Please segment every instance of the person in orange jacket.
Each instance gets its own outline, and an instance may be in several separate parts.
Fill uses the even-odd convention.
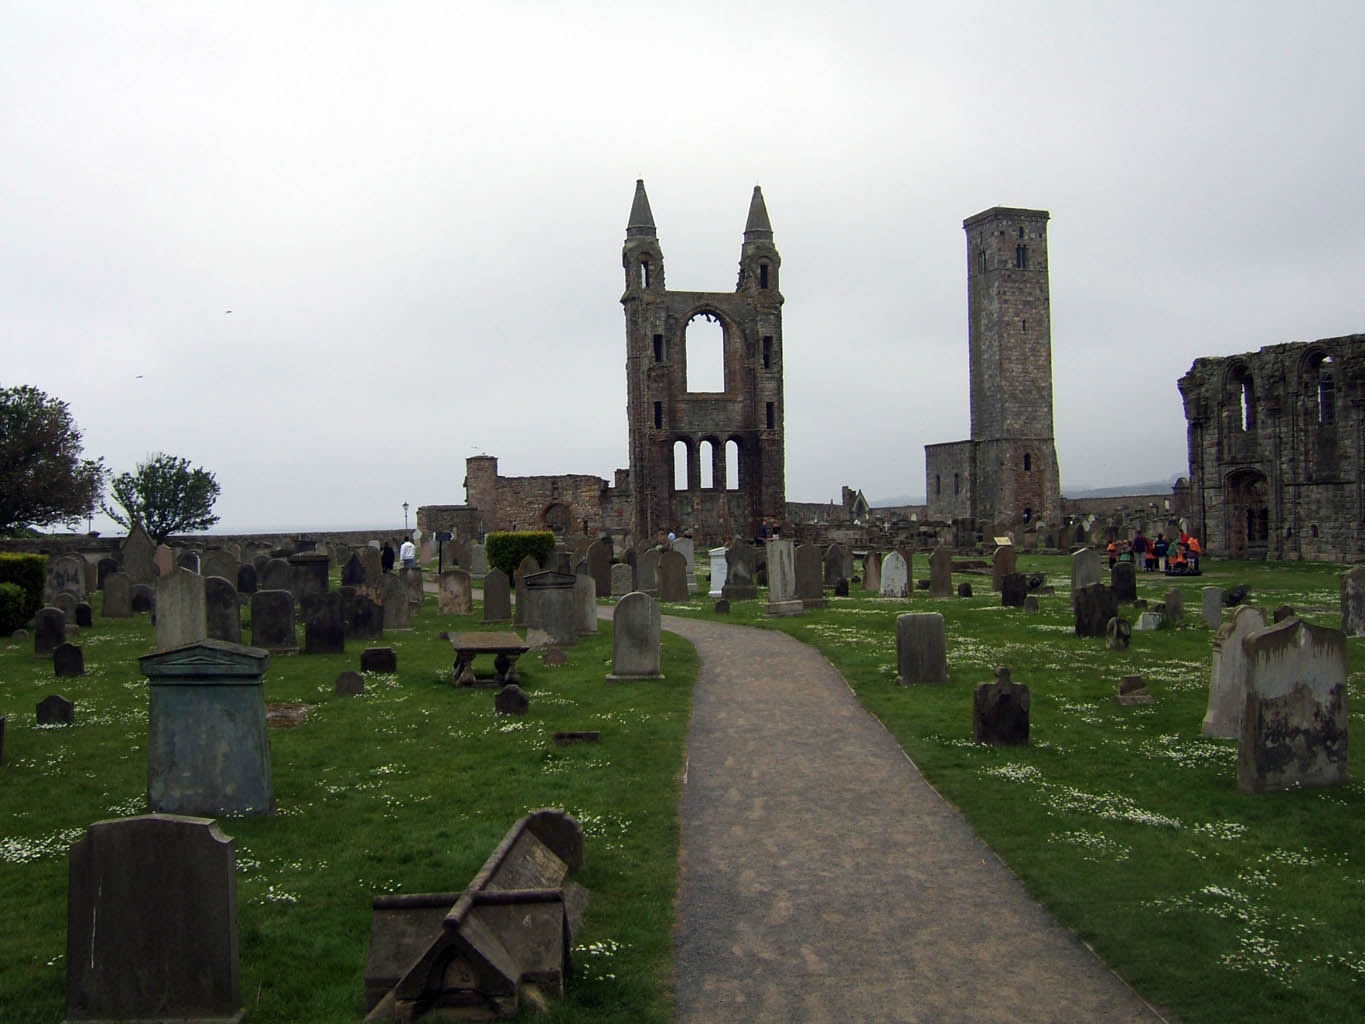
[[[1118,550],[1115,542],[1111,540],[1108,544],[1106,550],[1108,556],[1109,566],[1112,570],[1116,563]]]

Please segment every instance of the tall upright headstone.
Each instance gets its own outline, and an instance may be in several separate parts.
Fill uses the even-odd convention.
[[[1211,678],[1207,711],[1201,728],[1205,735],[1223,738],[1235,738],[1240,735],[1242,718],[1247,696],[1247,666],[1243,640],[1266,627],[1264,612],[1253,606],[1244,605],[1235,609],[1229,621],[1220,625],[1213,638]]]
[[[597,621],[596,584],[594,577],[580,574],[575,576],[574,602],[575,630],[578,635],[598,635]]]
[[[671,603],[685,603],[689,596],[687,581],[687,562],[683,554],[675,549],[660,553],[658,570],[659,590],[659,601]]]
[[[757,596],[755,577],[755,553],[752,546],[741,540],[736,540],[727,547],[727,573],[722,596],[730,600],[752,599]]]
[[[682,555],[684,560],[686,585],[689,594],[696,593],[698,589],[695,573],[695,547],[693,539],[689,537],[678,537],[671,544],[672,549]]]
[[[658,570],[661,556],[659,551],[652,547],[640,554],[637,564],[637,587],[640,591],[654,596],[658,595],[659,587]]]
[[[1071,590],[1074,605],[1076,597],[1082,589],[1088,586],[1101,583],[1101,562],[1099,554],[1089,547],[1084,547],[1073,553],[1071,557]]]
[[[159,578],[156,587],[156,647],[162,651],[207,639],[207,613],[204,577],[183,568],[174,568]]]
[[[589,573],[593,579],[597,597],[609,597],[611,592],[611,568],[612,550],[611,545],[598,538],[587,548],[587,558]]]
[[[863,557],[863,589],[868,592],[880,594],[881,588],[883,557],[881,553],[870,549]]]
[[[1340,587],[1341,628],[1347,637],[1365,635],[1365,567],[1356,567],[1341,575]]]
[[[1137,600],[1136,575],[1136,566],[1134,562],[1128,561],[1119,561],[1111,568],[1111,587],[1121,603],[1130,603]]]
[[[163,577],[168,575],[176,568],[174,551],[166,544],[162,543],[156,546],[153,553],[153,560],[157,577]]]
[[[800,544],[795,551],[794,566],[796,599],[800,600],[805,608],[811,609],[826,607],[828,603],[824,595],[824,584],[826,563],[824,554],[816,544]],[[842,564],[842,557],[836,553],[836,557]],[[840,576],[841,579],[847,580],[847,576]]]
[[[155,814],[97,822],[70,848],[66,972],[66,1014],[68,1020],[186,1020],[227,1023],[241,1018],[236,910],[236,867],[234,843],[208,818]]]
[[[295,626],[295,608],[292,594],[286,590],[258,590],[251,599],[252,637],[253,645],[270,653],[283,654],[297,653],[298,647]]]
[[[131,528],[127,537],[121,546],[121,562],[123,571],[128,574],[132,584],[153,582],[157,574],[155,559],[156,546],[141,524],[137,523]]]
[[[411,615],[412,607],[409,600],[408,589],[402,579],[395,573],[388,573],[383,576],[381,587],[383,612],[383,625],[385,629],[411,629]]]
[[[823,564],[824,586],[834,587],[839,579],[849,580],[853,574],[853,557],[852,552],[841,544],[836,542],[829,545],[824,551]]]
[[[305,615],[304,628],[305,638],[304,651],[308,654],[335,654],[344,652],[346,630],[342,610],[341,595],[334,591],[311,595]]]
[[[1201,614],[1206,626],[1217,631],[1222,622],[1222,617],[1224,592],[1223,588],[1216,586],[1206,586],[1201,589]]]
[[[945,682],[949,679],[946,655],[946,635],[943,615],[937,613],[908,613],[897,616],[896,640],[898,679],[902,685]]]
[[[998,592],[1002,590],[1004,576],[1016,572],[1017,558],[1016,550],[1013,544],[1005,544],[997,547],[994,551],[992,565],[992,577],[993,589]]]
[[[514,572],[512,582],[515,592],[515,606],[513,610],[513,620],[515,624],[520,625],[525,624],[525,613],[527,601],[525,586],[526,577],[540,571],[540,566],[536,559],[527,554],[521,561]]]
[[[438,598],[438,611],[444,615],[462,615],[470,613],[472,609],[472,586],[470,574],[465,570],[457,568],[447,568],[440,574]]]
[[[880,582],[879,596],[900,598],[908,596],[910,584],[908,566],[903,556],[897,551],[890,551],[880,558],[878,574]]]
[[[793,540],[780,538],[767,541],[765,547],[766,555],[769,599],[764,611],[770,615],[794,615],[804,613],[804,606],[796,597],[795,550]]]
[[[932,552],[929,559],[930,577],[930,596],[936,598],[944,598],[953,596],[953,589],[951,580],[952,566],[952,552],[945,544],[940,544]]]
[[[203,582],[206,614],[206,638],[235,643],[241,643],[241,623],[239,598],[236,589],[227,579],[217,576],[206,576]]]
[[[66,617],[64,611],[54,607],[44,607],[35,614],[34,623],[34,657],[50,657],[59,645],[66,641]]]
[[[503,571],[495,567],[488,571],[483,581],[483,618],[485,622],[499,622],[506,621],[512,617],[510,586],[509,580]]]
[[[663,678],[661,671],[661,621],[658,606],[652,598],[640,591],[625,595],[615,608],[613,620],[613,653],[612,672],[606,678],[610,681],[622,681]]]
[[[544,631],[553,643],[560,646],[571,646],[577,643],[576,619],[574,612],[574,574],[546,570],[525,576],[524,582],[526,598],[524,621],[528,628]]]
[[[710,587],[707,595],[712,598],[718,598],[723,596],[723,589],[727,580],[728,563],[726,557],[728,549],[723,546],[709,549],[711,576]]]
[[[126,618],[132,616],[131,592],[132,580],[126,572],[116,571],[105,576],[103,601],[101,607],[102,616],[108,618]]]

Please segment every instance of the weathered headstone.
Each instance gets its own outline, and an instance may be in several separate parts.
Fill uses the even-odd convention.
[[[957,594],[959,598],[969,598],[973,596],[974,592],[972,585],[969,581],[961,581],[957,588]]]
[[[198,553],[190,549],[186,549],[179,552],[175,560],[175,568],[179,568],[197,574],[200,572],[201,559]]]
[[[1027,577],[1024,573],[1011,572],[1003,575],[1000,579],[998,588],[1002,596],[1001,601],[1003,607],[1022,607],[1028,594]]]
[[[157,574],[155,559],[156,545],[139,522],[133,526],[121,547],[121,568],[129,576],[131,584],[148,583],[154,580]]]
[[[131,588],[130,604],[132,612],[137,613],[151,612],[155,610],[156,594],[154,586],[150,584],[134,584]]]
[[[1340,581],[1340,595],[1341,629],[1348,637],[1365,635],[1365,567],[1356,567],[1342,574]]]
[[[462,615],[470,613],[472,609],[472,584],[470,575],[467,571],[457,568],[449,568],[442,571],[439,581],[438,604],[439,613],[445,615]]]
[[[62,611],[68,624],[75,624],[75,609],[78,602],[76,596],[69,591],[59,591],[54,595],[49,603],[50,607],[55,607]]]
[[[658,597],[659,588],[658,571],[660,560],[660,552],[652,547],[640,554],[636,567],[637,573],[637,587],[639,591]]]
[[[483,588],[483,621],[488,622],[500,622],[510,619],[512,613],[509,581],[502,569],[494,568],[488,571],[484,579]]]
[[[563,646],[573,646],[577,639],[574,605],[575,575],[549,570],[527,575],[524,580],[526,603],[524,621],[528,628],[543,631],[553,643]]]
[[[364,570],[364,582],[366,586],[376,587],[380,585],[383,576],[382,555],[378,548],[367,545],[357,550]]]
[[[291,592],[294,584],[293,572],[289,562],[282,558],[269,558],[259,572],[258,587],[262,590],[285,590]]]
[[[1247,690],[1238,748],[1238,787],[1245,793],[1339,784],[1347,781],[1348,751],[1347,648],[1345,633],[1293,618],[1247,637],[1243,643],[1246,665]]]
[[[1071,591],[1074,603],[1077,594],[1084,588],[1101,582],[1101,559],[1097,552],[1087,547],[1074,552],[1071,557]]]
[[[375,599],[375,587],[356,588],[355,594],[349,605],[349,618],[347,624],[348,635],[364,639],[382,638],[384,617],[382,604]],[[347,600],[344,595],[346,588],[342,588],[338,591],[343,595],[343,608]]]
[[[360,666],[362,672],[393,673],[397,671],[397,663],[396,654],[391,647],[372,647],[364,650],[361,655]]]
[[[1228,589],[1223,596],[1223,603],[1225,607],[1234,607],[1244,602],[1249,597],[1251,588],[1247,585],[1243,584]]]
[[[469,567],[471,574],[476,576],[488,574],[489,569],[486,548],[482,543],[472,542],[470,546],[469,559]]]
[[[83,647],[69,642],[65,642],[57,646],[53,653],[54,675],[58,677],[71,677],[84,675]]]
[[[999,546],[994,550],[992,565],[992,581],[993,589],[998,592],[1002,589],[1004,577],[1017,571],[1017,553],[1013,544]]]
[[[207,815],[271,813],[273,805],[273,788],[262,677],[270,659],[266,650],[207,639],[199,643],[140,657],[139,664],[149,683],[148,755],[148,806],[153,811]]]
[[[107,556],[99,559],[96,566],[97,574],[97,588],[103,592],[106,580],[111,573],[121,571],[121,566],[118,560],[113,557]]]
[[[1282,604],[1274,609],[1272,616],[1273,623],[1277,624],[1290,618],[1295,617],[1297,613],[1294,607],[1286,604]]]
[[[891,551],[882,556],[880,567],[880,596],[901,598],[908,596],[910,585],[908,567],[903,556],[897,551]]]
[[[340,596],[335,591],[312,595],[305,618],[304,627],[305,636],[304,651],[308,654],[335,654],[344,652],[345,632]]]
[[[236,862],[233,842],[210,819],[154,814],[97,822],[70,848],[66,972],[66,1015],[68,1020],[229,1022],[241,1019],[236,912]]]
[[[805,608],[810,609],[826,607],[828,603],[823,593],[824,581],[825,559],[819,547],[813,544],[801,544],[795,550],[794,564],[795,584],[795,598],[801,601]],[[837,578],[847,579],[846,575]]]
[[[528,695],[516,683],[508,683],[496,692],[494,699],[495,711],[501,714],[524,715],[529,709],[530,701]],[[588,576],[590,583],[593,577]]]
[[[85,560],[77,555],[63,555],[50,559],[47,568],[47,575],[44,596],[50,604],[58,593],[69,592],[78,601],[84,599],[87,592],[85,574]]]
[[[695,548],[693,540],[687,537],[678,537],[672,543],[672,549],[682,555],[684,560],[686,584],[689,595],[696,592],[698,587],[695,575]]]
[[[80,602],[75,606],[74,613],[74,618],[76,626],[83,628],[89,628],[93,626],[93,612],[90,604],[86,602]]]
[[[259,590],[251,598],[252,639],[254,647],[276,654],[292,654],[298,651],[295,623],[294,599],[288,590]]]
[[[1153,631],[1161,628],[1164,622],[1164,618],[1163,614],[1157,611],[1143,611],[1139,616],[1138,621],[1135,628],[1140,631]]]
[[[688,568],[685,556],[677,550],[671,550],[660,553],[658,567],[659,601],[670,603],[685,603],[689,596],[687,582]]]
[[[755,569],[756,555],[752,546],[742,541],[736,541],[727,547],[727,567],[722,596],[732,600],[752,599],[756,597]]]
[[[725,598],[721,598],[714,602],[713,611],[719,614],[729,614],[731,611],[730,601]]]
[[[598,539],[591,544],[587,551],[587,557],[589,572],[594,581],[597,597],[607,597],[611,595],[612,579],[612,549],[610,544]]]
[[[411,605],[408,598],[408,589],[397,573],[388,573],[383,575],[381,585],[383,613],[383,628],[388,629],[411,629]]]
[[[716,598],[723,596],[723,589],[727,579],[728,562],[726,556],[728,550],[724,547],[709,548],[711,578],[707,597]],[[613,587],[613,596],[615,592]]]
[[[934,549],[929,558],[930,578],[930,597],[941,598],[951,597],[953,593],[951,578],[952,568],[952,551],[945,545],[941,544]]]
[[[948,678],[946,655],[946,635],[943,616],[938,613],[906,613],[898,616],[896,622],[896,642],[898,681],[903,685],[946,682]]]
[[[844,577],[840,577],[835,583],[834,588],[834,595],[837,597],[848,597],[850,584],[848,578]]]
[[[1106,648],[1111,651],[1123,651],[1129,649],[1131,643],[1132,625],[1127,618],[1115,616],[1109,619],[1106,625]]]
[[[352,670],[346,670],[337,675],[334,685],[334,693],[338,695],[358,695],[364,693],[365,688],[363,675],[359,672]]]
[[[423,574],[421,568],[414,566],[405,566],[398,569],[397,574],[403,583],[407,599],[410,606],[410,614],[415,614],[422,604],[424,596]]]
[[[851,551],[838,542],[829,545],[824,551],[822,568],[824,576],[824,585],[834,587],[839,579],[849,579],[854,575],[853,568],[853,555]]]
[[[621,681],[662,678],[660,637],[661,621],[658,606],[650,596],[641,592],[635,592],[625,596],[616,606],[613,618],[613,655],[612,672],[606,678],[610,681]]]
[[[60,695],[52,694],[37,703],[36,708],[36,723],[40,726],[62,725],[74,725],[75,707],[74,702]]]
[[[1094,583],[1082,587],[1079,591],[1072,591],[1074,619],[1074,632],[1076,636],[1089,637],[1105,637],[1109,620],[1117,616],[1118,610],[1118,600],[1110,588],[1101,583]]]
[[[1211,629],[1218,629],[1222,622],[1222,615],[1224,592],[1221,587],[1213,586],[1206,586],[1201,589],[1201,613],[1205,623]]]
[[[870,549],[863,557],[863,586],[865,591],[880,594],[882,578],[883,557],[881,553]]]
[[[352,551],[342,564],[340,581],[342,585],[360,586],[366,584],[365,562],[357,551]]]
[[[576,575],[574,583],[574,599],[575,631],[580,636],[598,635],[596,592],[596,580],[590,575]]]
[[[217,576],[229,581],[235,585],[240,565],[238,559],[225,549],[219,548],[211,548],[204,553],[201,559],[200,571],[205,577]]]
[[[1153,698],[1148,691],[1141,675],[1126,675],[1121,679],[1115,699],[1120,705],[1129,706],[1148,704],[1153,703]]]
[[[203,583],[206,617],[206,638],[235,643],[241,643],[240,603],[237,592],[228,579],[217,576],[206,576]]]
[[[512,582],[515,592],[515,606],[513,610],[513,620],[516,625],[525,625],[525,614],[527,599],[524,579],[530,575],[540,571],[539,563],[528,554],[521,561],[514,572]]]
[[[236,575],[236,587],[239,594],[246,595],[254,594],[258,588],[258,580],[257,571],[253,563],[245,562],[239,568]]]
[[[768,541],[765,546],[767,569],[769,599],[765,609],[766,614],[775,616],[803,614],[805,606],[796,598],[795,549],[793,541],[779,538]]]
[[[174,568],[157,580],[155,646],[162,651],[207,639],[206,597],[203,577],[186,569]]]
[[[1040,609],[1038,598],[1033,593],[1026,596],[1023,606],[1026,613],[1037,613]]]
[[[167,545],[162,543],[156,546],[153,553],[153,561],[156,576],[161,577],[167,576],[176,568],[174,551]]]
[[[1029,736],[1030,693],[1028,686],[1012,682],[1009,667],[1001,666],[995,669],[996,678],[994,682],[983,682],[975,688],[973,706],[973,728],[975,742],[999,745],[1027,745]]]
[[[610,568],[610,575],[611,579],[610,588],[611,596],[618,598],[633,591],[634,587],[634,573],[632,567],[626,563],[615,563]]]
[[[1184,619],[1184,599],[1183,592],[1177,588],[1172,588],[1166,593],[1164,602],[1165,606],[1164,613],[1167,621],[1172,625],[1180,625]]]
[[[1136,568],[1133,562],[1119,561],[1111,569],[1111,585],[1120,603],[1137,601],[1136,576]]]
[[[1205,735],[1223,738],[1239,737],[1247,695],[1247,666],[1243,640],[1266,627],[1264,612],[1252,606],[1243,606],[1236,609],[1228,621],[1220,625],[1212,640],[1212,663],[1208,706],[1201,730]]]
[[[66,641],[66,615],[61,609],[53,607],[45,607],[38,610],[34,618],[34,657],[50,657],[57,647]]]

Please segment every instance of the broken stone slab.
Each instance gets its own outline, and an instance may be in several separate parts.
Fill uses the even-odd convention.
[[[1126,675],[1120,681],[1115,699],[1120,705],[1128,706],[1149,704],[1153,703],[1153,698],[1148,691],[1141,675]]]

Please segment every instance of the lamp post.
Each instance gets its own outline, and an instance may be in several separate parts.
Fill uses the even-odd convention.
[[[408,527],[408,517],[409,503],[405,501],[402,506],[404,513],[404,528],[406,533]]]

